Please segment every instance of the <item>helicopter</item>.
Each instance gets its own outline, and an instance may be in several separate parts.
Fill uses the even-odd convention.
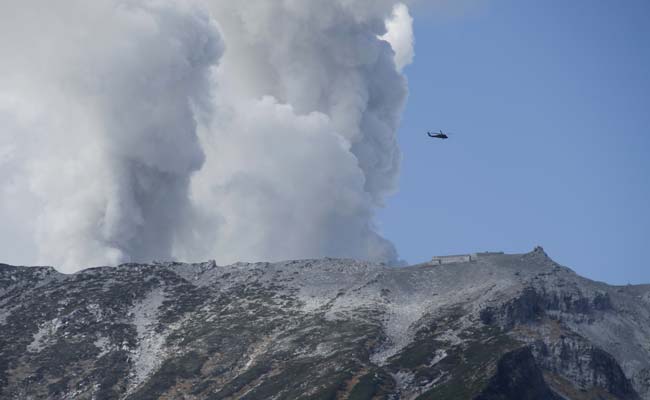
[[[440,130],[439,133],[432,134],[431,132],[427,132],[428,136],[434,138],[443,139],[448,139],[448,135],[442,132],[444,131]]]

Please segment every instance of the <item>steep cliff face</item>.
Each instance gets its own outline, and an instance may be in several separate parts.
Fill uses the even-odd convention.
[[[331,259],[223,266],[210,263],[188,265],[177,263],[96,268],[65,276],[52,268],[0,266],[0,398],[15,399],[476,399],[650,399],[650,286],[614,287],[584,279],[555,263],[539,248],[529,254],[515,255],[488,254],[466,263],[393,268],[352,261]]]

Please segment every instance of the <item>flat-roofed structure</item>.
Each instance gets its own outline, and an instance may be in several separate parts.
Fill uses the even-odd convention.
[[[432,258],[431,263],[435,265],[470,262],[476,259],[476,256],[471,254],[467,254],[465,255],[456,255],[440,256],[436,256]]]
[[[484,252],[482,253],[476,253],[460,255],[436,256],[431,259],[431,264],[436,265],[448,264],[455,263],[465,263],[467,262],[476,261],[479,257],[484,256],[501,255],[505,253],[501,252]]]

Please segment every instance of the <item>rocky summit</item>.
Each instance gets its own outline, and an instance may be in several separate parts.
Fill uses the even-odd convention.
[[[400,268],[348,260],[331,259],[233,265],[162,263],[93,268],[66,276],[49,267],[17,267],[0,264],[0,398],[5,399],[433,399],[631,399],[650,400],[650,286],[613,286],[585,279],[550,259],[540,247],[530,253],[513,255],[485,253],[454,262],[438,262]]]

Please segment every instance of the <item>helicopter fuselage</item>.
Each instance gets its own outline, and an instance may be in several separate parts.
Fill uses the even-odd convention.
[[[441,132],[441,133],[436,134],[432,134],[429,132],[427,132],[429,137],[443,139],[448,139],[448,135],[445,134]]]

